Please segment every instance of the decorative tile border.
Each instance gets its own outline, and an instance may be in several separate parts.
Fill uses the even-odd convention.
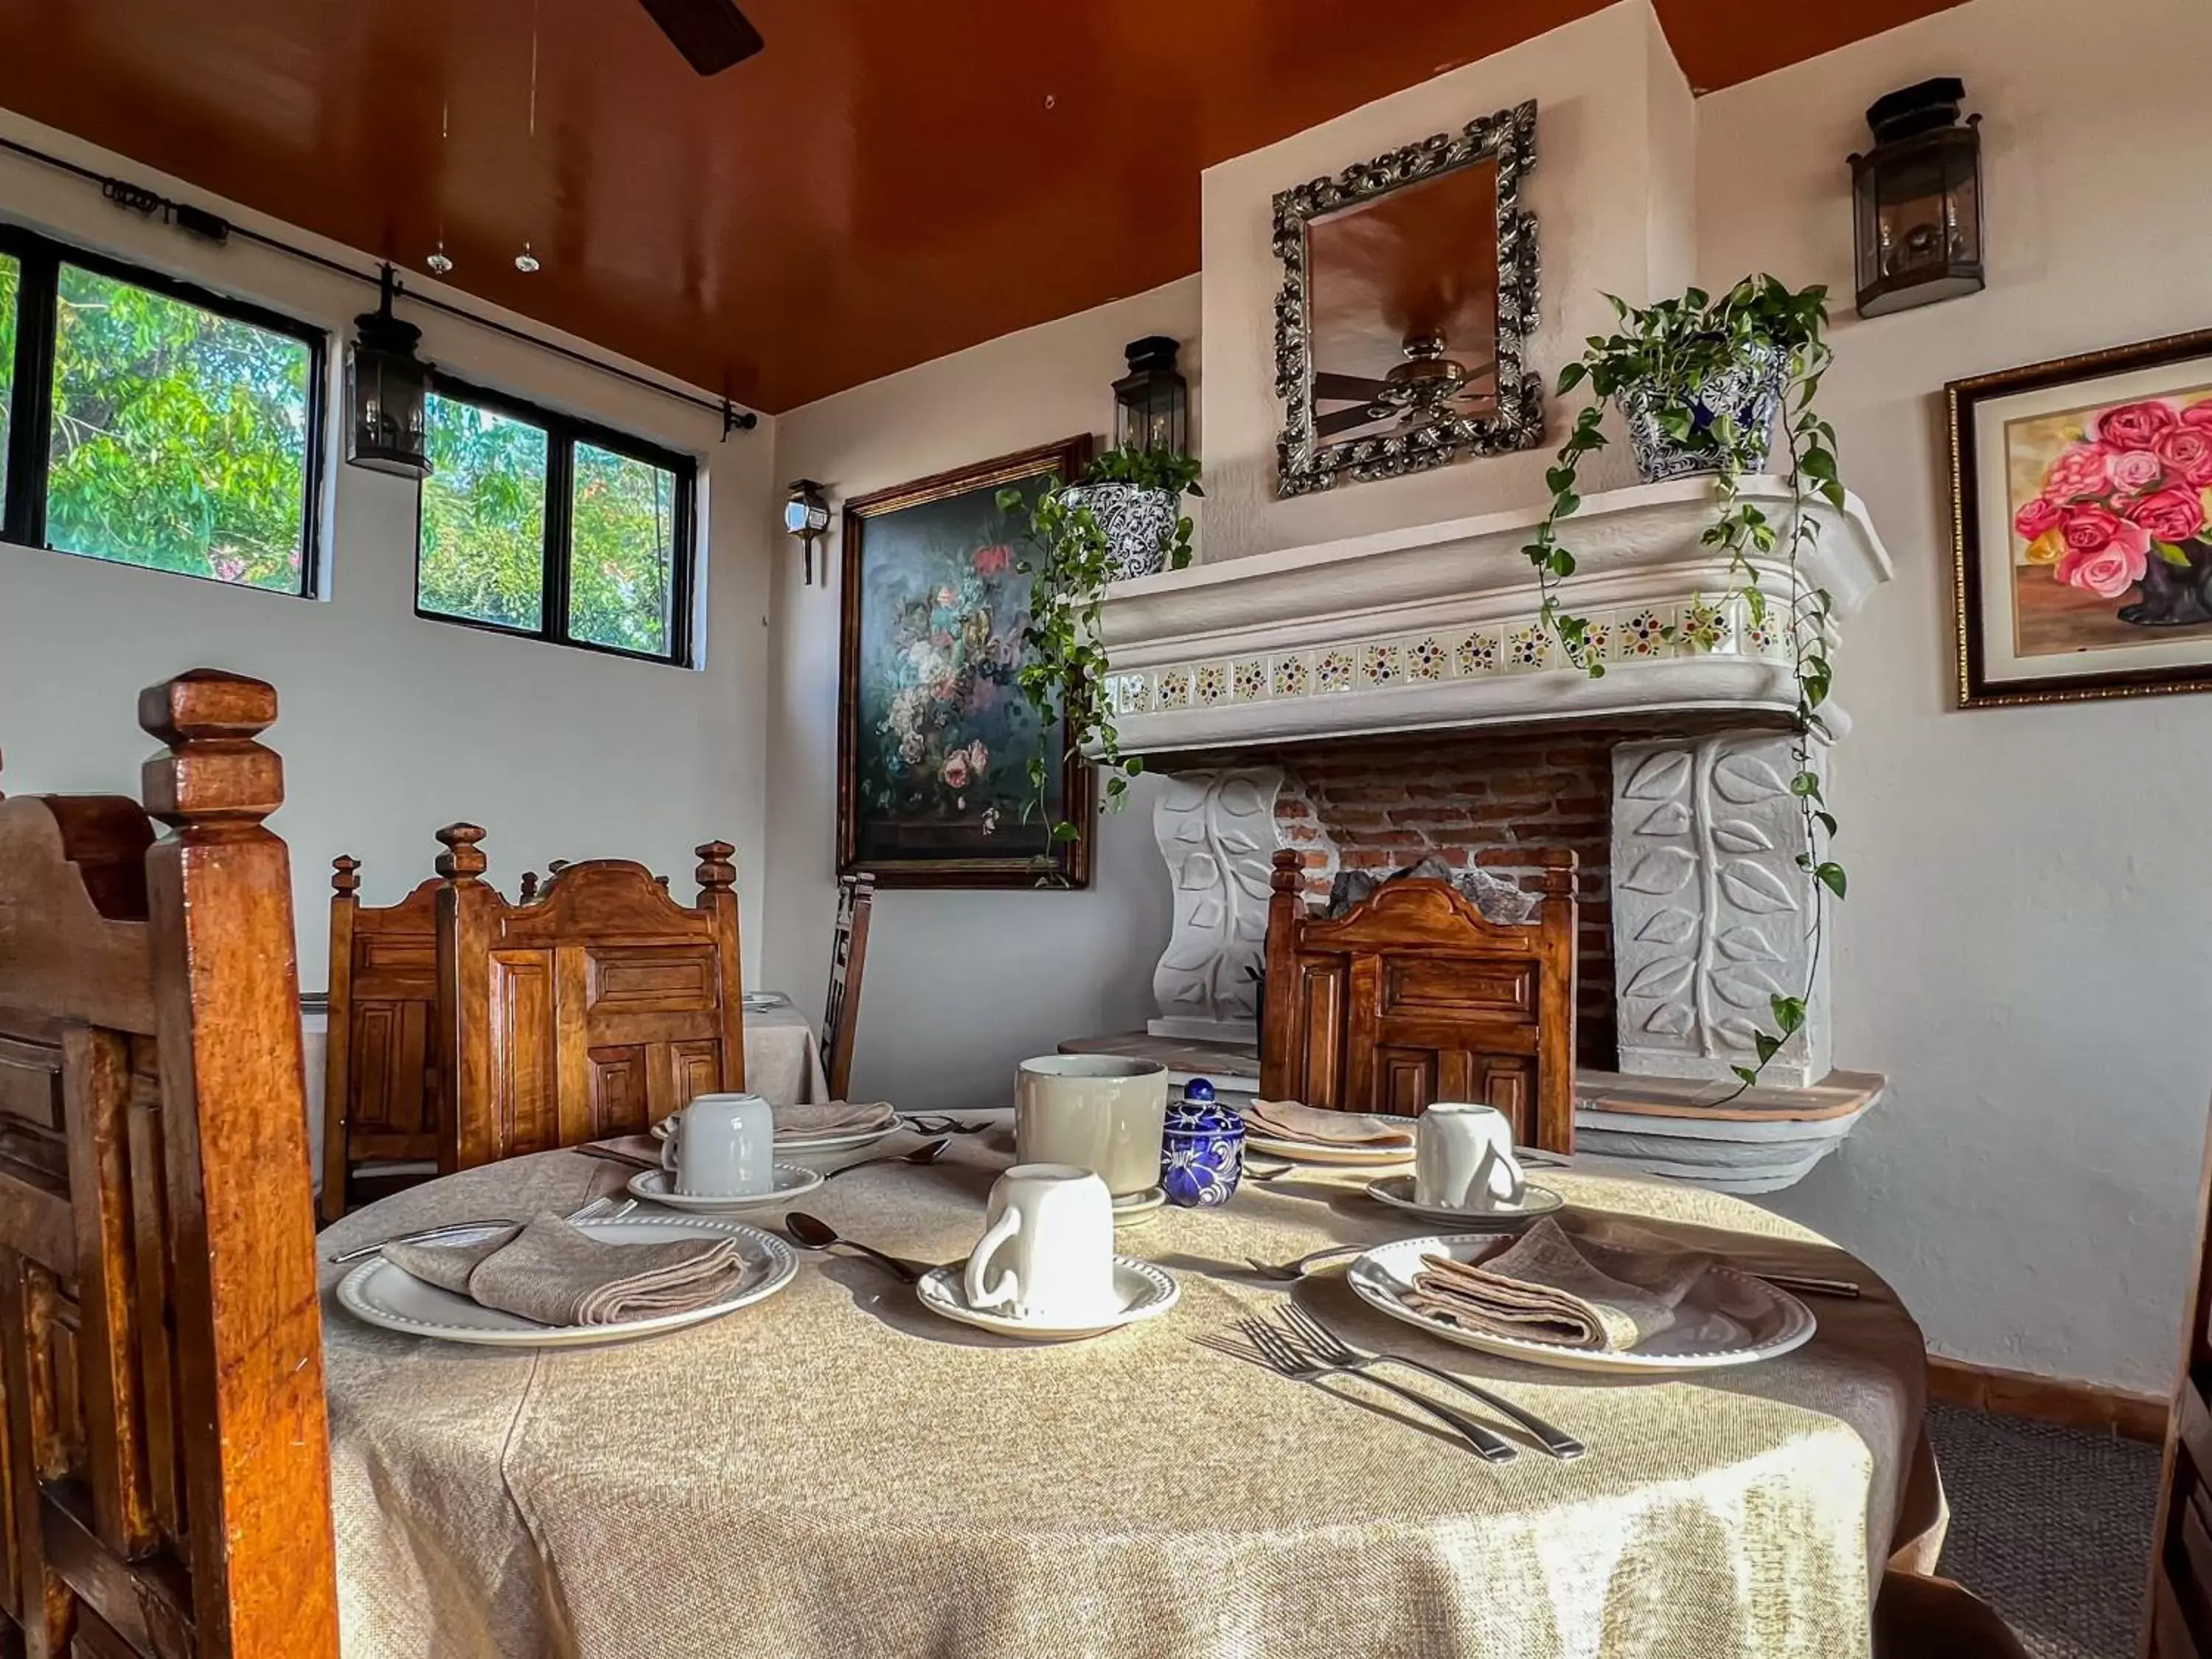
[[[1119,716],[1319,696],[1356,694],[1505,674],[1576,671],[1556,641],[1546,636],[1534,616],[1504,623],[1362,639],[1303,651],[1181,663],[1148,672],[1109,675],[1107,683],[1111,706]],[[1789,659],[1785,621],[1780,606],[1771,602],[1755,624],[1745,597],[1694,593],[1679,601],[1643,605],[1589,615],[1590,645],[1601,661],[1622,663],[1711,654]]]

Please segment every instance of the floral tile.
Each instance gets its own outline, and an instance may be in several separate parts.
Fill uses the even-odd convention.
[[[1196,705],[1211,707],[1228,701],[1230,693],[1229,671],[1226,663],[1202,664],[1196,671],[1194,684],[1194,699]]]
[[[1189,706],[1192,675],[1187,667],[1176,667],[1159,672],[1155,678],[1155,704],[1158,709],[1179,708]]]
[[[1680,609],[1677,645],[1683,654],[1711,654],[1733,652],[1735,641],[1735,623],[1726,596],[1700,597],[1692,599]]]
[[[1142,673],[1127,673],[1109,677],[1109,697],[1112,707],[1118,716],[1149,712],[1151,706],[1151,684],[1149,677]]]
[[[1322,693],[1340,692],[1352,690],[1357,681],[1357,662],[1350,648],[1338,647],[1322,653],[1316,664],[1315,680],[1316,690]]]
[[[1747,654],[1785,660],[1790,654],[1784,610],[1771,596],[1766,596],[1755,621],[1748,598],[1739,598],[1738,635],[1741,650]]]
[[[1551,665],[1552,641],[1548,634],[1539,623],[1533,622],[1512,629],[1507,636],[1504,647],[1504,665],[1508,672],[1536,672]]]
[[[1584,619],[1587,624],[1583,644],[1579,649],[1570,653],[1561,647],[1554,652],[1555,658],[1563,657],[1574,666],[1586,670],[1591,662],[1602,663],[1611,659],[1613,641],[1618,630],[1616,620],[1613,613],[1601,612],[1587,616]]]
[[[1446,678],[1449,672],[1449,656],[1443,641],[1435,635],[1429,635],[1409,640],[1402,644],[1407,677],[1413,681],[1435,681]]]
[[[1243,702],[1263,699],[1267,694],[1268,677],[1267,665],[1262,659],[1252,659],[1237,662],[1232,667],[1232,690],[1235,702]]]
[[[1502,663],[1503,642],[1500,632],[1494,629],[1476,629],[1459,639],[1455,644],[1452,660],[1455,670],[1460,678],[1473,678],[1498,672]]]
[[[1615,614],[1612,642],[1612,659],[1620,661],[1660,658],[1674,654],[1674,607],[1669,605],[1638,607]]]
[[[1403,654],[1400,647],[1395,642],[1374,642],[1364,646],[1360,652],[1360,677],[1362,684],[1370,687],[1382,687],[1401,683],[1406,677]]]
[[[1270,696],[1278,698],[1304,696],[1311,690],[1311,674],[1306,657],[1297,654],[1273,657],[1270,666]]]

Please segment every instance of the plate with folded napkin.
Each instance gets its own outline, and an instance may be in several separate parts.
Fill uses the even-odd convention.
[[[1555,1366],[1625,1374],[1667,1374],[1747,1364],[1786,1354],[1812,1338],[1816,1327],[1813,1313],[1792,1295],[1697,1251],[1606,1243],[1572,1234],[1547,1217],[1517,1237],[1490,1233],[1413,1238],[1376,1247],[1356,1260],[1347,1274],[1353,1291],[1380,1310],[1438,1337],[1485,1352]]]
[[[1352,1166],[1388,1165],[1411,1161],[1415,1150],[1413,1120],[1313,1108],[1296,1102],[1254,1100],[1239,1108],[1247,1128],[1246,1147],[1303,1163]]]
[[[896,1132],[902,1124],[889,1103],[853,1103],[834,1101],[817,1103],[777,1105],[773,1108],[775,1127],[774,1144],[778,1155],[840,1152],[869,1146]],[[667,1119],[652,1126],[653,1138],[665,1139],[669,1131]]]
[[[744,1224],[704,1217],[634,1215],[571,1223],[549,1212],[520,1226],[502,1222],[421,1245],[394,1243],[350,1273],[337,1287],[340,1304],[363,1322],[404,1334],[471,1344],[525,1347],[572,1346],[624,1340],[702,1324],[783,1289],[797,1272],[796,1256],[784,1240]]]

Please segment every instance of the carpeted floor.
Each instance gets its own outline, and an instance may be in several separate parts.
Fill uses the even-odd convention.
[[[1940,1404],[1930,1407],[1930,1432],[1953,1516],[1939,1571],[1978,1593],[2003,1615],[2036,1659],[2134,1659],[2160,1458],[2157,1448],[2108,1436],[2083,1433]]]

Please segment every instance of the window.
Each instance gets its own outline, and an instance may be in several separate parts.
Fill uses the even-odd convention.
[[[685,659],[688,646],[695,469],[691,460],[578,421],[438,376],[426,410],[433,472],[422,486],[417,578],[418,614],[673,664]]]
[[[319,506],[325,341],[319,331],[179,283],[0,228],[0,479],[7,540],[294,595],[310,594]]]

